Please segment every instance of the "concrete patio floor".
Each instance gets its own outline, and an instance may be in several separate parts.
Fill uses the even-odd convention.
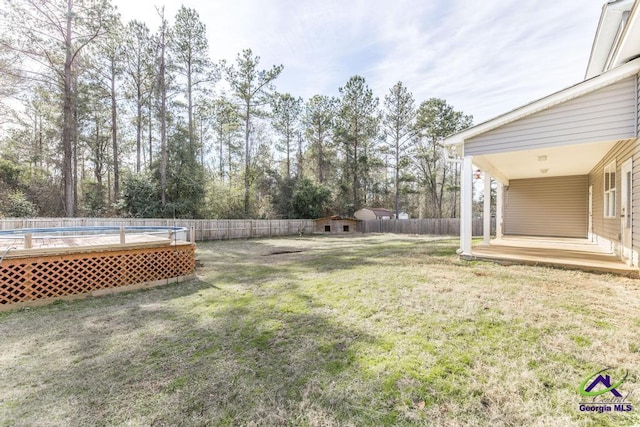
[[[590,272],[607,273],[638,278],[640,271],[637,267],[629,266],[614,255],[586,239],[516,236],[505,236],[501,239],[491,240],[489,245],[478,244],[472,247],[472,255],[461,256],[463,259],[492,261],[507,265],[532,265],[581,270]]]

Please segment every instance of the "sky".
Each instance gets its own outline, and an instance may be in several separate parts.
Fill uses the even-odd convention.
[[[160,21],[154,7],[165,5],[165,13],[170,23],[181,4],[197,11],[207,28],[211,59],[233,62],[240,51],[248,47],[261,58],[260,67],[268,70],[273,65],[284,64],[284,70],[276,82],[277,90],[307,99],[316,94],[337,96],[350,77],[357,74],[363,76],[381,102],[394,84],[401,81],[413,94],[417,104],[432,97],[443,98],[457,110],[473,115],[477,124],[583,80],[600,13],[605,0],[273,0],[187,0],[181,1],[143,0],[113,0],[125,22],[134,19],[142,21],[155,32]]]

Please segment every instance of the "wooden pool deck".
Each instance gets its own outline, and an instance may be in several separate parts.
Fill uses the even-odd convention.
[[[0,257],[4,254],[6,259],[43,255],[58,254],[68,254],[80,252],[88,252],[149,247],[157,247],[170,245],[175,242],[167,237],[147,234],[126,234],[124,245],[121,242],[119,233],[114,235],[72,236],[40,237],[33,237],[30,249],[25,248],[23,237],[16,238],[0,237]]]
[[[529,265],[581,270],[591,272],[613,274],[638,278],[640,271],[637,267],[630,266],[611,253],[586,239],[552,238],[529,237],[523,236],[506,236],[501,239],[493,239],[489,245],[477,245],[472,248],[472,255],[462,255],[462,259],[491,261],[507,265]]]
[[[32,237],[32,248],[25,248],[21,238],[4,242],[12,245],[0,250],[0,311],[26,306],[44,304],[60,298],[75,298],[136,289],[183,281],[193,276],[195,265],[195,243],[140,233],[124,235],[124,243],[119,235]]]

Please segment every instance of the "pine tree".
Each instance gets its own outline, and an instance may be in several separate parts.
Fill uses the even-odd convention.
[[[85,48],[105,33],[112,14],[108,0],[88,0],[76,3],[72,0],[23,0],[17,1],[5,0],[6,8],[6,16],[5,43],[12,51],[17,52],[25,58],[26,66],[24,70],[27,77],[35,81],[50,83],[54,82],[59,90],[62,116],[61,146],[63,155],[62,172],[65,213],[71,217],[75,215],[74,146],[77,131],[74,116],[76,98],[74,91],[74,75],[77,76],[79,55]]]
[[[384,110],[382,122],[383,126],[383,135],[389,151],[393,158],[394,186],[394,205],[396,218],[398,218],[399,212],[399,199],[400,191],[401,173],[408,164],[408,152],[412,147],[414,142],[416,111],[414,106],[415,102],[412,94],[403,86],[402,82],[397,82],[389,91],[384,100]]]
[[[169,47],[177,73],[184,79],[184,91],[187,103],[188,133],[188,143],[190,152],[196,156],[196,133],[194,121],[194,97],[196,92],[204,89],[207,83],[211,83],[215,81],[213,66],[209,58],[209,48],[206,33],[206,26],[202,23],[196,10],[181,6],[176,15],[174,25],[170,32]]]
[[[250,216],[250,178],[252,159],[252,141],[251,137],[252,129],[252,119],[264,113],[263,108],[269,103],[270,97],[274,93],[273,81],[282,73],[283,65],[275,66],[268,70],[258,70],[260,56],[253,56],[251,49],[245,49],[236,57],[236,65],[227,67],[225,71],[227,80],[231,87],[233,95],[239,103],[239,114],[243,122],[244,133],[244,216]]]
[[[314,162],[315,173],[317,181],[321,184],[326,182],[329,178],[329,170],[333,168],[331,162],[334,157],[334,148],[333,139],[335,127],[335,116],[337,108],[338,100],[334,98],[322,95],[315,95],[307,101],[303,118],[303,122],[305,130],[305,135],[309,143],[309,155]]]
[[[379,101],[368,86],[364,78],[356,75],[350,78],[344,87],[338,88],[341,95],[337,123],[337,137],[342,146],[344,155],[344,164],[343,175],[350,178],[351,183],[344,182],[345,187],[350,184],[351,198],[348,209],[352,213],[361,208],[367,197],[364,191],[370,182],[370,175],[374,152],[374,144],[377,134],[377,129],[379,121],[378,105]]]
[[[451,175],[452,167],[445,159],[442,138],[469,127],[472,123],[472,116],[465,115],[461,112],[457,111],[443,99],[432,98],[421,103],[418,109],[416,126],[418,139],[416,159],[417,169],[420,175],[422,183],[427,193],[427,198],[431,207],[430,216],[440,218],[444,216],[444,207],[445,192],[449,185],[453,190],[453,199],[455,204],[457,188],[457,184]],[[450,215],[455,217],[455,205]]]
[[[277,132],[281,137],[280,143],[275,146],[277,150],[285,153],[286,159],[286,177],[291,179],[291,154],[294,149],[295,138],[298,134],[299,118],[302,111],[302,98],[295,98],[289,93],[283,94],[276,94],[272,101],[272,125]]]
[[[127,98],[133,101],[135,110],[135,117],[134,121],[136,136],[136,173],[141,172],[142,158],[142,137],[145,118],[144,113],[145,106],[149,107],[149,103],[153,88],[153,69],[154,65],[152,39],[150,32],[144,23],[135,20],[128,23],[126,30],[126,36],[124,54],[125,61],[126,91]]]

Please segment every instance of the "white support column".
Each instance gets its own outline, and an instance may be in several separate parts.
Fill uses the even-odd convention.
[[[496,239],[502,239],[503,235],[503,203],[504,187],[503,182],[497,181],[496,207]]]
[[[461,213],[460,224],[461,254],[466,255],[471,255],[472,239],[472,209],[473,187],[473,171],[472,156],[465,156],[462,161],[461,174]]]
[[[483,244],[487,245],[490,243],[491,231],[491,177],[489,173],[485,171],[484,174],[483,204]]]

